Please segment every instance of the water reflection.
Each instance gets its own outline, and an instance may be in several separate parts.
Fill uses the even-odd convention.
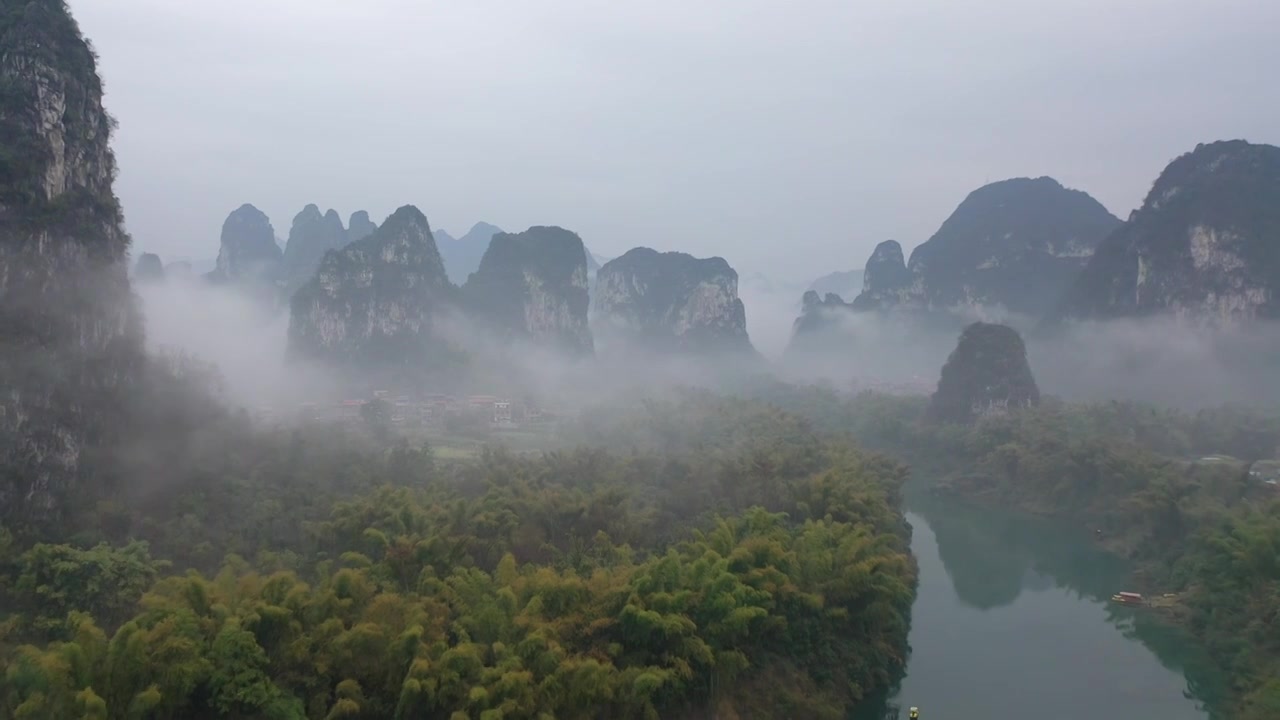
[[[1222,697],[1223,677],[1186,633],[1162,623],[1154,614],[1106,603],[1111,594],[1123,588],[1129,574],[1124,562],[1098,548],[1084,529],[1016,513],[966,506],[955,501],[908,493],[909,518],[914,525],[913,549],[920,565],[920,587],[912,618],[910,664],[900,690],[868,701],[852,716],[860,720],[881,720],[904,717],[906,705],[920,705],[924,719],[979,720],[1021,713],[1033,706],[1038,720],[1071,719],[1085,717],[1159,717],[1165,720],[1217,718],[1213,704]]]
[[[927,497],[912,497],[911,510],[924,518],[937,539],[937,550],[959,598],[971,607],[988,610],[1012,604],[1023,590],[1042,591],[1054,587],[1064,588],[1083,598],[1102,601],[1123,588],[1128,576],[1127,566],[1123,561],[1097,547],[1080,528],[1029,515],[968,506],[954,501]]]

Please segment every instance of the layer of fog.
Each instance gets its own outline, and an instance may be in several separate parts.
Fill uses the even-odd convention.
[[[163,282],[135,282],[134,287],[140,299],[145,319],[147,344],[150,352],[160,354],[185,354],[215,366],[220,376],[224,402],[230,406],[251,407],[310,400],[332,382],[326,374],[298,363],[287,364],[285,358],[288,324],[288,314],[234,287],[211,284],[196,276],[166,278]]]
[[[739,296],[745,306],[747,330],[753,345],[768,360],[777,360],[781,358],[790,339],[792,324],[800,313],[802,297],[805,289],[804,285],[773,281],[757,273],[740,277],[738,288]]]
[[[1279,404],[1280,326],[1273,324],[1207,328],[1163,318],[1068,324],[1054,329],[1035,329],[1031,321],[990,308],[951,315],[837,312],[828,317],[830,329],[804,347],[788,348],[798,303],[792,289],[749,282],[741,287],[753,343],[768,363],[725,357],[695,359],[638,347],[600,346],[596,356],[576,359],[529,343],[500,339],[461,315],[444,316],[436,327],[441,339],[465,349],[469,357],[466,379],[446,386],[389,388],[398,392],[478,393],[533,398],[550,405],[577,406],[690,385],[721,387],[743,378],[772,372],[790,382],[827,381],[847,390],[876,389],[921,393],[930,391],[963,326],[976,319],[1005,322],[1023,331],[1033,372],[1044,393],[1078,401],[1132,400],[1191,409],[1226,403]],[[255,300],[233,287],[212,285],[195,276],[135,285],[146,317],[148,345],[153,352],[181,351],[216,366],[222,378],[223,401],[232,406],[258,407],[366,396],[370,389],[346,377],[286,358],[288,309]]]
[[[1023,332],[1030,364],[1042,392],[1073,401],[1129,400],[1188,410],[1228,403],[1271,405],[1280,403],[1280,383],[1275,382],[1280,365],[1280,324],[1259,322],[1248,325],[1210,326],[1182,321],[1170,316],[1071,323],[1051,328],[1036,328],[1031,320],[1001,312],[998,308],[984,308],[957,314],[866,313],[832,312],[826,317],[829,329],[787,353],[780,365],[780,373],[792,382],[827,381],[848,389],[895,385],[924,392],[936,380],[964,325],[977,319],[1009,324]]]
[[[283,410],[305,402],[330,403],[345,399],[368,398],[376,388],[409,395],[436,393],[456,395],[481,394],[536,401],[542,408],[570,410],[593,404],[654,396],[681,386],[723,387],[736,379],[765,371],[764,363],[722,356],[692,358],[641,347],[600,344],[595,356],[576,357],[526,341],[500,336],[460,313],[444,309],[434,318],[433,339],[467,354],[465,372],[425,378],[412,384],[385,379],[373,373],[339,371],[287,357],[289,309],[234,286],[212,284],[197,276],[190,275],[134,284],[145,317],[148,348],[154,354],[190,356],[217,369],[221,402],[232,408]],[[778,317],[788,327],[791,319]]]
[[[1073,323],[1058,329],[1034,333],[1028,339],[1028,358],[1042,390],[1070,399],[1096,401],[1128,399],[1164,406],[1192,409],[1228,403],[1266,406],[1280,403],[1280,325],[1268,322],[1212,327],[1192,324],[1165,316],[1152,318]]]

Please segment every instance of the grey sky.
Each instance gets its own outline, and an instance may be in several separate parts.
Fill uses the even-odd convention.
[[[213,257],[222,220],[240,203],[252,202],[268,213],[282,238],[294,214],[309,201],[344,213],[366,208],[377,221],[401,204],[414,203],[439,227],[458,234],[481,218],[515,231],[534,224],[558,224],[578,232],[595,252],[610,257],[637,245],[724,256],[742,273],[763,272],[777,279],[806,280],[829,271],[860,267],[876,242],[893,236],[909,248],[927,238],[969,191],[990,180],[1047,174],[1092,194],[1122,218],[1137,205],[1164,164],[1201,141],[1241,137],[1257,142],[1280,143],[1279,3],[1275,0],[972,0],[809,0],[650,0],[643,2],[476,0],[71,0],[72,9],[100,53],[109,109],[121,123],[115,144],[121,172],[118,188],[136,248],[174,257]]]

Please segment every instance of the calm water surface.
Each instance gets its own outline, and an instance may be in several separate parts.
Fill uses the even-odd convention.
[[[1125,563],[1097,549],[1085,531],[1014,513],[967,507],[951,501],[908,495],[908,519],[913,527],[912,548],[919,562],[920,582],[909,639],[913,653],[899,691],[858,710],[858,720],[905,717],[908,706],[919,706],[922,720],[997,720],[1005,718],[1034,718],[1038,720],[1218,720],[1214,710],[1224,680],[1187,634],[1157,621],[1152,615],[1106,602],[1112,593],[1124,589],[1128,573]]]

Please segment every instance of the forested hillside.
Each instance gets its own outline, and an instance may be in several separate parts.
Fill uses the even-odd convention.
[[[915,572],[897,503],[906,468],[843,443],[822,439],[804,420],[761,405],[699,397],[677,405],[653,403],[594,429],[597,447],[521,456],[495,450],[464,464],[436,462],[429,448],[374,446],[371,440],[312,429],[229,438],[237,453],[208,452],[185,483],[151,493],[145,506],[104,503],[77,542],[44,545],[6,534],[0,546],[2,709],[4,716],[118,718],[645,718],[695,716],[840,718],[862,696],[890,685],[901,671]]]

